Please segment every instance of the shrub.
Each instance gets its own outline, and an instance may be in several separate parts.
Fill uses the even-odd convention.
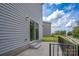
[[[42,41],[47,42],[57,42],[58,41],[58,37],[43,37]]]
[[[73,30],[73,34],[72,32],[73,36],[73,37],[78,38],[79,38],[79,26],[75,27]]]
[[[68,32],[69,37],[71,34],[72,36],[72,32]]]

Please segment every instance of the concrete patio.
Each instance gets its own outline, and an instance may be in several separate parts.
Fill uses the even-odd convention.
[[[19,54],[17,55],[20,56],[49,56],[49,43],[52,43],[50,42],[41,42],[41,47],[40,47],[37,49],[30,49],[26,50]],[[57,51],[57,47],[55,47],[54,50],[55,50],[54,52],[56,55]],[[61,54],[61,50],[59,48],[60,52],[60,56]],[[53,53],[53,52],[52,51],[52,53]]]

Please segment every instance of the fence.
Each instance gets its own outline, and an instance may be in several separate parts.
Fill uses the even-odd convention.
[[[56,43],[58,44],[51,44],[50,42],[49,47],[49,56],[78,56],[78,45],[68,44]]]

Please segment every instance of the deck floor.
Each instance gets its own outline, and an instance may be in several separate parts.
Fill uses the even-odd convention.
[[[41,42],[41,46],[37,49],[30,49],[26,50],[16,56],[49,56],[49,43],[52,43],[50,42]],[[57,55],[56,52],[57,54],[57,49],[56,51],[57,47],[55,47],[54,50],[55,55]],[[61,54],[61,50],[59,46],[60,56]],[[52,52],[53,54],[53,49]],[[54,43],[55,43],[55,42],[54,41]]]

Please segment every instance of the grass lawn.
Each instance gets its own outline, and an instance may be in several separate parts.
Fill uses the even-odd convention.
[[[42,40],[45,42],[57,42],[58,41],[58,37],[56,36],[50,37],[52,36],[44,36]]]

